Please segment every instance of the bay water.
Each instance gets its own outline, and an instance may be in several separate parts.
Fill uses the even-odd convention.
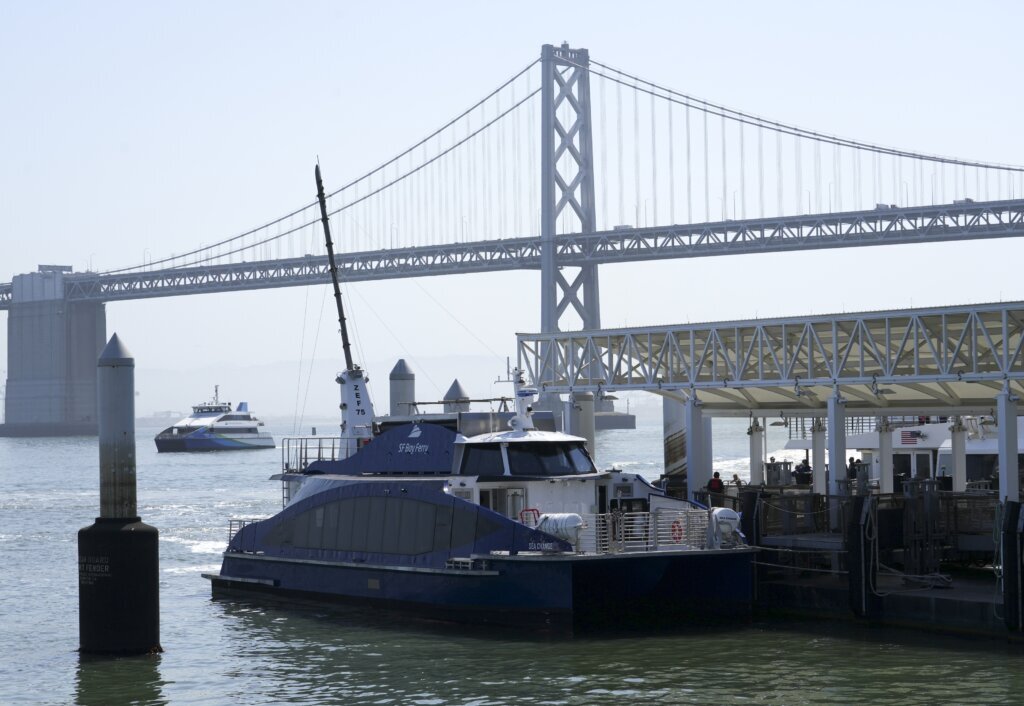
[[[653,634],[602,634],[557,639],[412,621],[380,611],[291,605],[273,601],[214,600],[202,572],[216,572],[227,540],[228,518],[268,517],[281,507],[280,485],[267,479],[280,468],[279,450],[158,455],[152,439],[160,427],[140,422],[137,433],[139,515],[160,531],[160,599],[162,655],[106,659],[78,654],[77,531],[98,516],[98,450],[96,438],[0,439],[0,567],[0,704],[458,704],[462,705],[535,704],[991,704],[1024,702],[1024,651],[997,641],[947,637],[821,621],[765,621],[715,630],[675,628]],[[638,430],[600,432],[597,444],[598,463],[658,478],[662,463],[660,422],[642,420]],[[715,420],[715,466],[727,480],[735,472],[746,478],[746,420]],[[775,457],[801,459],[803,452],[782,451],[783,438],[768,438]],[[279,441],[288,425],[268,420],[268,427]],[[323,420],[312,423],[325,432],[333,424]]]

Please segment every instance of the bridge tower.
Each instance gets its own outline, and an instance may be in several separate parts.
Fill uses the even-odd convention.
[[[12,302],[8,314],[8,365],[5,402],[5,424],[0,426],[0,436],[57,436],[98,433],[96,360],[105,343],[105,304],[94,301],[69,301],[65,296],[65,283],[71,267],[43,265],[38,272],[15,276],[13,280]]]
[[[544,44],[542,51],[541,188],[541,332],[558,333],[564,315],[571,309],[579,318],[583,329],[600,329],[598,272],[596,263],[574,268],[559,266],[556,261],[556,232],[560,218],[576,227],[580,233],[596,232],[596,220],[592,124],[589,73],[589,52],[585,49],[572,49],[565,42],[559,47]],[[536,408],[558,411],[562,402],[558,395],[541,392]]]
[[[568,221],[578,225],[580,233],[593,233],[596,229],[596,218],[589,62],[587,49],[570,49],[566,43],[559,47],[544,45],[542,51],[541,193],[541,329],[543,333],[559,332],[563,315],[571,309],[578,315],[584,329],[600,329],[598,275],[597,264],[574,268],[560,268],[556,262],[555,244],[557,225],[566,209],[571,209]]]

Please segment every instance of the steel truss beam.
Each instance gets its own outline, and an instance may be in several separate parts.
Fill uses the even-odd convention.
[[[559,266],[715,256],[733,254],[965,240],[1024,236],[1024,200],[1016,200],[739,221],[560,235],[553,241]],[[314,284],[330,281],[325,257],[308,257],[108,275],[66,274],[67,298],[105,301]],[[347,281],[358,281],[541,268],[541,239],[532,237],[346,254],[338,256],[339,272]],[[0,310],[9,308],[13,300],[13,285],[0,283]],[[566,282],[568,298],[572,298],[580,285]]]
[[[1024,391],[1024,302],[807,317],[547,334],[519,334],[518,361],[539,388],[547,392],[589,391],[598,389],[672,391],[699,395],[711,409],[759,409],[804,411],[821,408],[833,389],[838,388],[850,408],[869,408],[887,415],[936,408],[978,409],[991,407],[993,397],[1007,385],[1015,395]]]

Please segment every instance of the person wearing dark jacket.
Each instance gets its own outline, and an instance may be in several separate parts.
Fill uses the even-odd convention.
[[[710,505],[718,507],[722,506],[725,487],[723,482],[720,477],[720,473],[716,471],[708,482],[707,487]]]

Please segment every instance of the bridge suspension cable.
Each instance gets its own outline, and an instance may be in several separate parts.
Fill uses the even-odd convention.
[[[1024,195],[1024,166],[958,158],[886,146],[811,130],[705,100],[592,59],[588,68],[596,102],[602,106],[614,95],[615,115],[600,111],[601,119],[617,122],[617,126],[599,125],[595,175],[600,193],[618,193],[618,220],[610,221],[605,207],[599,210],[598,229],[697,224],[758,217],[795,216],[965,202],[1011,200]],[[685,222],[675,218],[677,199],[686,199]],[[685,138],[675,140],[678,113],[682,113]],[[615,150],[608,147],[609,135],[616,136]],[[621,138],[632,132],[632,143]]]
[[[701,99],[663,86],[593,60],[590,64],[615,73],[618,77],[590,69],[590,74],[627,86],[625,79],[632,81],[634,90],[704,111],[711,115],[718,116],[749,125],[820,142],[872,152],[921,160],[939,162],[966,167],[974,167],[1024,173],[1024,166],[967,160],[904,150],[827,134],[768,119]],[[648,88],[640,87],[640,83],[646,84]],[[665,95],[657,95],[659,90]]]
[[[595,217],[597,230],[709,223],[725,221],[945,204],[954,201],[997,201],[1024,196],[1024,167],[917,152],[828,134],[705,100],[592,59],[590,65],[595,192],[601,195]],[[341,216],[337,222],[339,251],[351,253],[527,237],[539,235],[539,83],[534,75],[537,59],[425,137],[328,195],[329,214]],[[138,265],[105,271],[110,274],[321,254],[320,241],[312,231],[318,217],[313,200],[287,214],[222,241]],[[580,217],[572,208],[562,208],[555,231],[564,234],[582,231]],[[560,170],[569,165],[567,181],[572,179],[570,150],[578,145],[570,135],[570,148],[556,156]],[[573,108],[565,101],[555,109],[565,117]],[[567,60],[562,76],[581,66]]]
[[[539,92],[539,88],[531,90],[520,100],[513,99],[510,107],[500,110],[501,93],[510,87],[514,97],[516,83],[539,63],[536,59],[461,113],[413,145],[327,195],[330,201],[353,194],[348,201],[331,209],[330,215],[342,213],[382,193],[437,164],[442,159],[480,135],[528,102]],[[173,268],[213,263],[264,247],[310,228],[317,222],[316,201],[312,201],[278,218],[211,245],[204,245],[184,253],[147,261],[139,265],[107,270],[100,274],[114,274],[162,267]],[[437,186],[438,174],[428,181],[428,189],[416,189],[412,196],[422,210],[426,202],[444,204],[451,195],[450,190]],[[487,105],[493,102],[498,106],[494,117],[471,130],[471,118],[474,113],[486,110]],[[378,204],[375,208],[377,219],[383,221],[386,210],[394,223],[396,216],[396,203]],[[438,142],[446,132],[451,136],[451,144],[428,157],[428,148],[432,142]],[[466,134],[458,140],[454,129],[461,121],[466,123]],[[436,220],[430,224],[435,238],[439,236]],[[488,144],[485,155],[491,157],[496,146]],[[395,174],[389,178],[385,172],[390,168],[395,168]],[[445,163],[445,174],[456,169]],[[415,162],[418,150],[422,150],[421,161]],[[411,194],[405,194],[404,199],[408,208]],[[399,169],[403,159],[410,163],[403,169]],[[464,173],[460,169],[457,174],[460,183]],[[500,178],[505,179],[505,172],[499,172]]]

